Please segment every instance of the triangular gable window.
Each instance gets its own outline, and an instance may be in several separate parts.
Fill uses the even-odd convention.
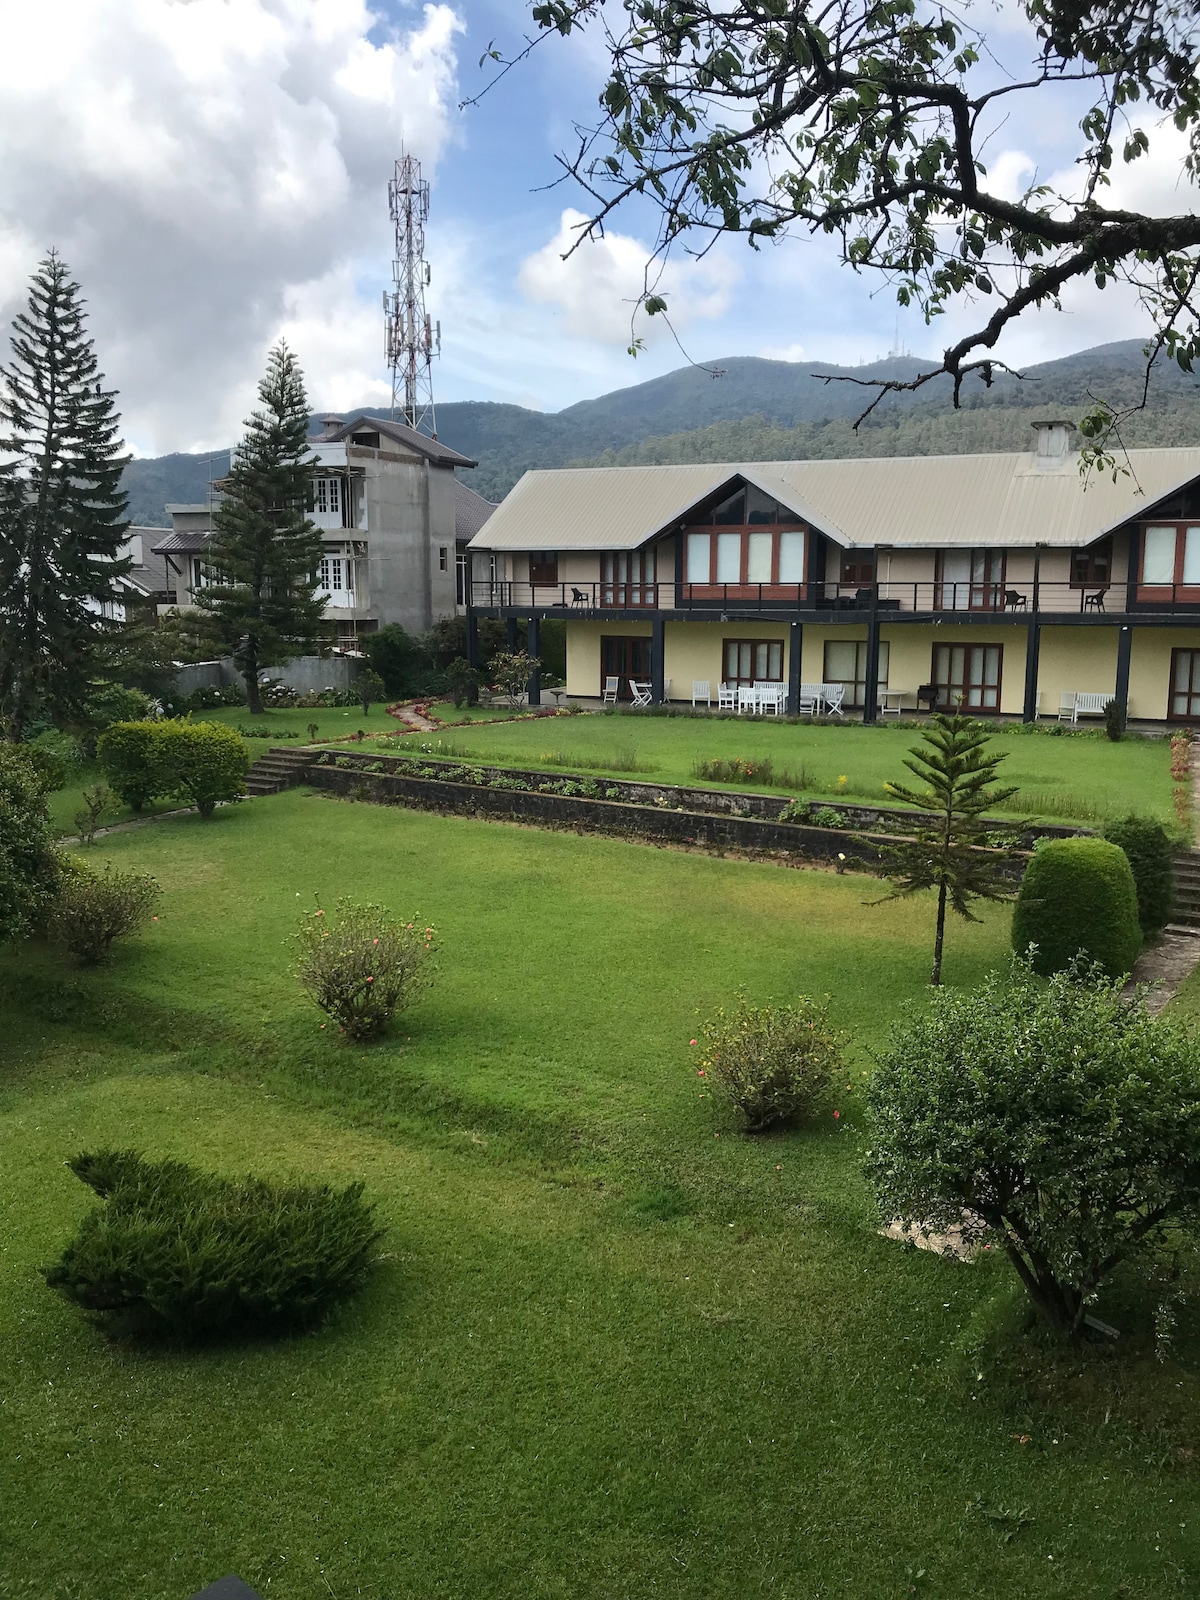
[[[707,514],[696,518],[692,526],[740,527],[753,526],[798,525],[803,519],[776,500],[751,484],[738,489]]]

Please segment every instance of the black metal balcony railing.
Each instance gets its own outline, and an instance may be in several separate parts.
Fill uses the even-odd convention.
[[[1015,580],[1001,584],[960,581],[883,581],[868,587],[826,582],[811,584],[692,584],[585,581],[578,583],[532,584],[524,580],[476,580],[469,584],[471,605],[482,609],[555,611],[572,616],[597,611],[692,611],[701,616],[726,610],[780,612],[843,616],[856,613],[946,614],[1022,618],[1032,614],[1103,616],[1127,613],[1125,585],[1079,587],[1070,583]],[[1136,603],[1139,611],[1200,613],[1200,585],[1163,585],[1143,589]]]

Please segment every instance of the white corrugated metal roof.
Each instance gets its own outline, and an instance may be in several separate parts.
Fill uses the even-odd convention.
[[[850,546],[969,547],[1044,545],[1078,547],[1104,535],[1200,475],[1200,449],[1136,449],[1129,452],[1130,475],[1079,475],[1077,454],[1047,464],[1032,453],[565,469],[527,472],[472,541],[472,548],[504,550],[593,550],[634,548],[677,527],[690,509],[737,476],[754,483],[839,544]]]

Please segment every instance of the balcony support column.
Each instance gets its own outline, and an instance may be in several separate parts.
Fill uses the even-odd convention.
[[[539,706],[541,702],[541,677],[539,653],[540,649],[540,617],[531,614],[527,623],[527,649],[530,656],[534,658],[534,665],[531,671],[528,684],[528,702],[530,707]]]
[[[1120,627],[1118,635],[1118,643],[1115,694],[1115,698],[1126,715],[1128,714],[1129,682],[1133,631],[1131,625],[1125,624]]]
[[[863,720],[865,724],[874,724],[878,719],[878,692],[880,629],[878,610],[873,606],[867,620],[867,629]],[[874,593],[877,597],[877,586]]]
[[[1040,623],[1031,619],[1027,625],[1024,696],[1022,719],[1024,723],[1034,723],[1037,718],[1037,701],[1040,653]]]
[[[651,644],[651,691],[652,701],[657,704],[662,703],[664,696],[665,674],[665,619],[659,614],[652,619]]]
[[[803,625],[800,621],[794,621],[789,624],[789,653],[787,699],[786,706],[787,714],[791,716],[797,715],[802,673]]]

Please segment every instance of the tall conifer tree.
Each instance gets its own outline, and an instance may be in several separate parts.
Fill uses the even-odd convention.
[[[82,709],[100,640],[111,627],[98,608],[119,598],[118,580],[129,568],[128,558],[118,559],[128,524],[120,481],[125,462],[113,392],[105,390],[85,321],[80,289],[53,250],[32,276],[28,305],[14,320],[10,364],[0,368],[0,479],[0,723],[9,737],[18,740],[39,710],[67,722]]]
[[[320,532],[306,514],[316,460],[307,444],[309,409],[301,372],[294,355],[282,341],[272,351],[258,391],[262,409],[247,418],[245,436],[234,452],[230,473],[220,484],[223,497],[214,514],[214,531],[203,562],[210,581],[196,593],[196,603],[214,616],[245,680],[251,713],[263,712],[258,680],[259,667],[288,658],[315,641],[325,601],[317,595],[317,570],[321,548]]]

